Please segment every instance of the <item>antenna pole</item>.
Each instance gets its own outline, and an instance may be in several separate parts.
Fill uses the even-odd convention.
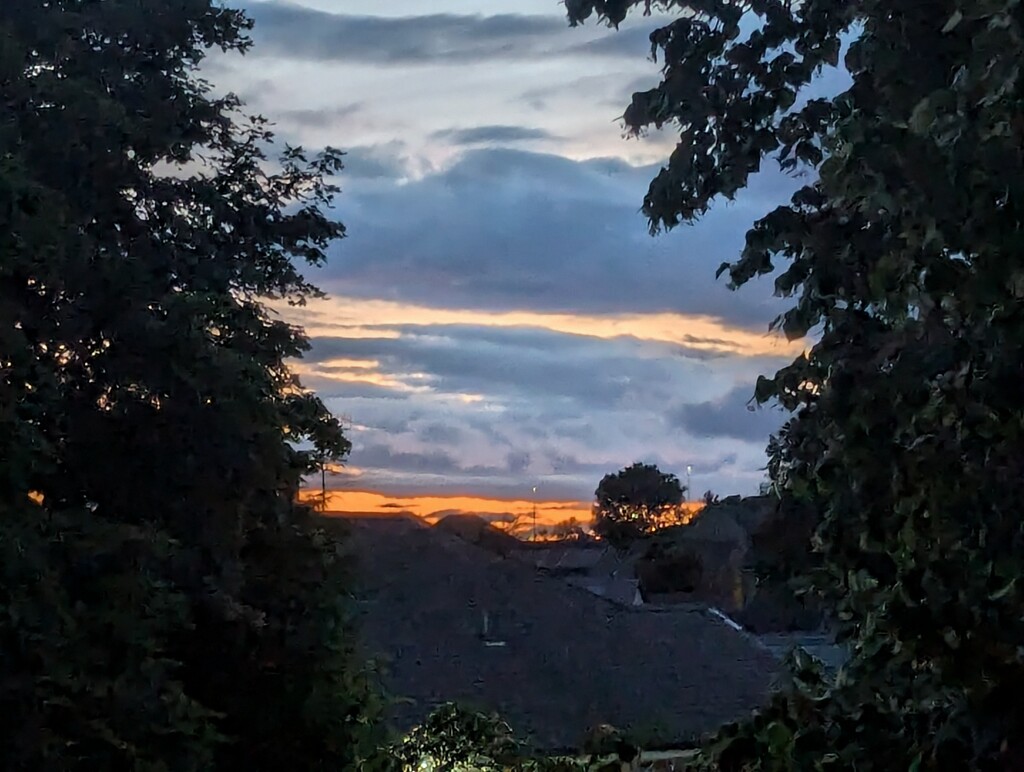
[[[532,489],[533,495],[532,508],[533,530],[533,541],[537,540],[538,533],[537,528],[537,521],[536,498],[537,487],[535,485]]]

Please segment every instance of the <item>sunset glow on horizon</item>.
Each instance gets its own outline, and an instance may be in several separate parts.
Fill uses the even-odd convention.
[[[342,516],[387,516],[410,515],[435,523],[447,515],[477,515],[519,535],[527,535],[532,531],[534,507],[536,506],[536,524],[538,529],[550,528],[574,519],[581,526],[589,526],[592,519],[591,503],[586,501],[532,501],[525,499],[507,499],[454,495],[450,496],[432,495],[389,495],[378,491],[345,490],[327,490],[326,514]],[[311,488],[301,491],[300,500],[319,505],[322,495],[321,490]],[[703,506],[701,502],[687,502],[683,505],[691,512],[698,512]]]
[[[377,491],[345,490],[327,490],[326,513],[343,515],[395,515],[410,514],[432,523],[449,514],[474,514],[502,525],[515,522],[516,532],[533,528],[533,513],[536,505],[537,528],[551,527],[574,518],[583,526],[591,521],[591,504],[584,501],[531,501],[524,499],[507,499],[454,495],[450,496],[432,495],[417,496],[407,495],[389,495]],[[303,501],[320,504],[321,490],[311,488],[303,491],[300,497]]]

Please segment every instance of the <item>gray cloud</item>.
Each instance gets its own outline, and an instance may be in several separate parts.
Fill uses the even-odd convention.
[[[385,374],[398,377],[406,373],[422,372],[432,375],[432,386],[445,393],[479,393],[494,397],[538,400],[548,398],[577,403],[581,410],[613,407],[627,400],[671,400],[674,396],[675,384],[706,369],[699,361],[680,356],[666,358],[667,348],[659,344],[629,340],[609,341],[542,330],[491,328],[456,325],[424,328],[402,328],[407,334],[399,338],[316,338],[306,360],[314,362],[339,358],[372,358],[379,361]]]
[[[651,54],[650,33],[657,25],[653,23],[648,25],[626,28],[622,28],[616,33],[608,35],[580,44],[577,50],[593,55],[623,57],[638,59]]]
[[[526,498],[532,495],[532,485],[538,485],[537,497],[544,500],[559,499],[590,500],[601,478],[635,462],[655,464],[664,471],[674,473],[685,483],[685,463],[674,462],[658,452],[624,454],[605,462],[566,457],[561,468],[556,470],[529,465],[526,452],[512,453],[503,463],[475,464],[470,457],[432,451],[401,450],[401,439],[384,437],[366,443],[356,442],[350,464],[362,472],[357,485],[385,489],[396,495],[425,495],[457,492],[466,495]],[[694,490],[736,491],[738,478],[758,479],[763,460],[751,465],[749,469],[740,468],[744,462],[735,451],[693,457],[692,461]]]
[[[273,118],[284,122],[319,129],[332,127],[339,121],[355,116],[363,110],[365,106],[360,103],[349,103],[322,108],[296,109],[275,109]]]
[[[488,60],[529,59],[541,56],[564,55],[567,51],[590,56],[636,56],[639,49],[634,39],[638,35],[631,29],[617,33],[609,31],[575,32],[558,16],[504,14],[494,15],[433,14],[401,17],[357,16],[331,13],[270,0],[266,2],[250,2],[247,10],[256,23],[253,33],[255,55],[302,59],[397,65],[430,62],[462,63]],[[578,42],[583,37],[593,38]]]
[[[531,460],[530,454],[520,451],[512,451],[506,457],[506,469],[510,474],[517,475],[523,475],[528,470]]]
[[[371,358],[378,362],[381,374],[400,381],[410,373],[426,373],[431,392],[404,392],[401,400],[374,399],[357,388],[358,397],[347,398],[348,383],[336,384],[328,403],[334,411],[351,415],[357,427],[351,463],[362,471],[359,486],[415,494],[447,491],[483,495],[523,496],[532,484],[543,481],[544,497],[589,498],[602,475],[640,460],[679,474],[692,463],[697,485],[719,491],[750,490],[760,478],[765,437],[739,438],[728,424],[720,434],[696,434],[665,415],[685,395],[700,411],[720,409],[719,395],[732,389],[735,380],[717,371],[720,364],[672,354],[666,344],[628,339],[605,340],[532,328],[495,328],[466,325],[399,326],[400,338],[314,338],[308,361],[312,366],[336,358]],[[748,368],[750,382],[765,362],[732,359],[725,369]],[[459,393],[479,394],[480,402],[458,400]]]
[[[419,436],[425,441],[433,444],[451,446],[457,445],[464,437],[463,431],[457,427],[451,425],[440,423],[432,423],[419,429]]]
[[[615,78],[609,78],[606,74],[594,75],[590,74],[568,80],[553,81],[539,86],[534,85],[520,92],[518,98],[530,108],[537,111],[547,111],[552,100],[564,103],[570,97],[585,99],[588,103],[605,107],[614,112],[609,115],[621,114],[630,103],[634,92],[647,91],[656,87],[661,79],[656,72],[626,80]]]
[[[351,464],[361,467],[369,467],[389,470],[393,472],[413,472],[423,474],[448,474],[462,472],[462,468],[453,456],[443,451],[419,452],[400,451],[383,444],[377,444],[362,446],[356,443],[351,456]]]
[[[342,155],[342,169],[340,181],[347,186],[354,181],[395,184],[408,178],[410,174],[410,161],[405,143],[398,141],[392,141],[378,144],[349,146],[342,150],[334,146]],[[324,152],[324,147],[302,144],[295,136],[295,132],[281,132],[277,134],[278,145],[302,146],[308,159]],[[306,111],[278,111],[274,117],[293,115]],[[323,111],[309,111],[318,114]]]
[[[734,203],[720,203],[698,224],[652,239],[637,208],[656,167],[635,168],[615,158],[578,162],[557,156],[494,148],[470,150],[449,168],[403,184],[351,190],[346,197],[351,215],[344,218],[350,237],[337,247],[327,268],[316,275],[317,281],[336,294],[370,298],[382,297],[440,307],[609,313],[670,311],[712,315],[731,322],[763,330],[784,305],[772,296],[770,282],[757,282],[733,294],[714,275],[719,264],[740,254],[746,228],[799,185],[777,171],[760,173]]]
[[[343,179],[387,180],[392,181],[403,179],[408,175],[408,162],[403,153],[404,147],[401,143],[395,142],[380,145],[352,147],[346,150],[343,159]]]
[[[465,128],[452,128],[435,131],[431,136],[436,139],[442,139],[454,145],[509,144],[519,142],[560,138],[543,129],[505,125],[489,125]]]
[[[440,451],[405,451],[387,443],[363,444],[357,441],[354,445],[351,456],[351,464],[363,470],[376,470],[387,475],[405,475],[407,480],[412,480],[442,476],[449,478],[450,482],[456,482],[469,488],[475,480],[479,490],[486,490],[497,480],[504,479],[506,484],[512,484],[509,477],[523,476],[528,458],[524,461],[513,454],[503,463],[493,465],[466,463],[449,453]]]
[[[786,419],[786,415],[780,408],[773,406],[757,406],[751,403],[753,395],[753,385],[737,386],[718,399],[697,404],[685,404],[674,410],[669,417],[671,423],[698,437],[717,436],[767,443],[769,435],[777,431]]]

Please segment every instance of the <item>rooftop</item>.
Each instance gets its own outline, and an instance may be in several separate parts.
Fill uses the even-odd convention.
[[[454,536],[405,518],[352,519],[352,546],[359,558],[358,583],[364,645],[368,653],[384,654],[390,661],[385,684],[394,695],[408,699],[395,705],[392,719],[398,729],[410,728],[442,702],[455,701],[477,709],[494,710],[542,750],[575,749],[589,728],[605,722],[629,731],[653,747],[685,744],[756,707],[765,699],[779,663],[766,649],[703,609],[643,610],[616,604],[567,583],[540,574],[533,567],[478,548]]]

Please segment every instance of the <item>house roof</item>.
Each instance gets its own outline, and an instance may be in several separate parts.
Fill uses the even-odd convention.
[[[585,575],[571,575],[565,578],[565,581],[574,586],[581,588],[619,604],[628,605],[636,605],[642,602],[637,580],[628,577],[610,576],[597,576]]]
[[[779,499],[773,495],[760,495],[747,497],[731,496],[713,506],[728,511],[739,525],[749,534],[753,534],[760,529],[763,524],[775,511],[778,505]]]
[[[531,563],[539,569],[557,572],[585,571],[593,568],[609,548],[601,544],[587,544],[583,545],[567,544],[560,544],[546,545],[542,544],[520,549],[515,556],[524,562]]]
[[[500,554],[519,549],[522,543],[515,537],[500,530],[479,515],[467,514],[450,514],[437,521],[434,527],[438,529],[455,535],[471,543]]]
[[[759,642],[781,661],[794,648],[801,648],[824,666],[826,670],[835,672],[849,660],[849,650],[846,646],[836,643],[833,636],[818,632],[798,632],[759,635]]]
[[[395,704],[391,718],[400,731],[421,722],[438,704],[451,701],[498,713],[540,750],[575,749],[589,728],[605,722],[631,732],[654,747],[684,744],[763,703],[778,665],[772,654],[703,611],[644,611],[615,604],[570,584],[539,574],[533,567],[489,553],[448,534],[404,518],[353,519],[351,544],[356,553],[362,640],[367,652],[388,657],[384,684],[392,694],[408,699]]]
[[[723,543],[745,547],[749,540],[748,532],[737,522],[732,512],[725,508],[709,507],[687,524],[664,529],[653,538],[665,540],[712,542]]]

